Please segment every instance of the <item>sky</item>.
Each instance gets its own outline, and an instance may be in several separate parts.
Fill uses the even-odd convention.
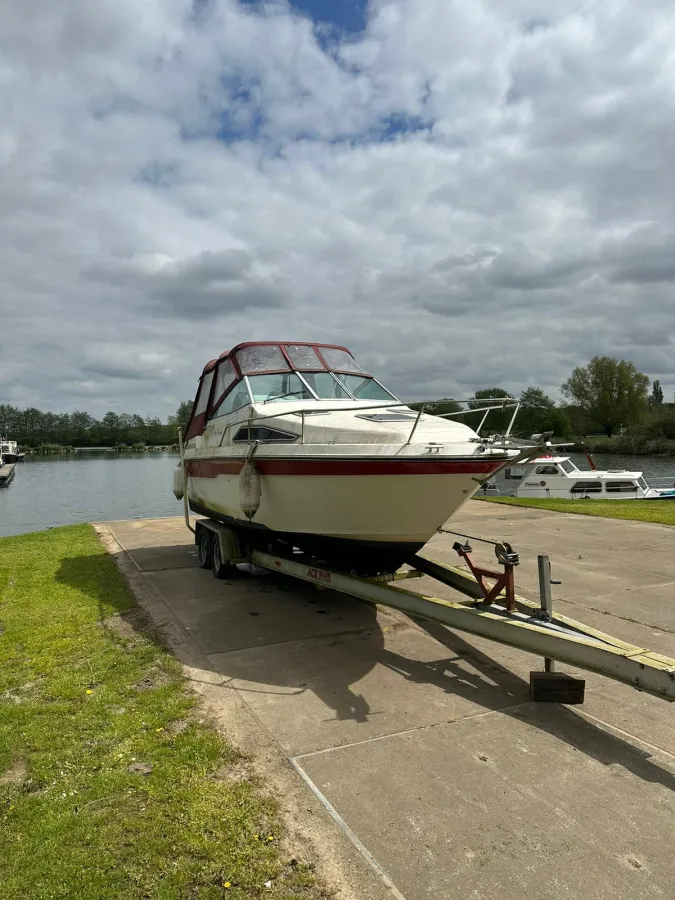
[[[29,0],[0,0],[0,402],[60,411],[128,412],[165,417],[192,395],[204,362],[245,340],[312,340],[344,344],[403,399],[462,398],[496,384],[516,393],[536,384],[555,396],[573,369],[599,354],[627,359],[663,385],[667,400],[675,390],[675,9],[669,0],[314,0],[247,2],[231,0]]]

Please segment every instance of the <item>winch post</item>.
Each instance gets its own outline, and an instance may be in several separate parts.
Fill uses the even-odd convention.
[[[540,702],[558,702],[568,704],[580,704],[584,702],[585,688],[585,680],[557,672],[555,668],[555,660],[549,657],[544,657],[544,672],[530,672],[530,695],[532,700]],[[543,555],[538,555],[538,564],[540,607],[537,617],[540,621],[549,622],[553,620],[553,607],[551,585],[561,583],[551,578],[551,568],[549,556]]]
[[[540,603],[542,614],[541,618],[547,621],[551,621],[552,613],[551,569],[549,556],[539,555],[538,560],[539,589],[540,595]],[[546,672],[551,672],[555,671],[555,662],[552,658],[544,657],[544,668]]]

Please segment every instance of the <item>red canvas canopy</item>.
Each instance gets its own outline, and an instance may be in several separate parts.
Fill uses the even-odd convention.
[[[346,374],[367,374],[356,362],[351,352],[345,346],[312,342],[291,342],[265,341],[241,343],[208,362],[203,369],[189,424],[185,436],[186,440],[202,433],[210,415],[215,408],[245,375],[283,373],[294,371],[303,372],[331,371]]]

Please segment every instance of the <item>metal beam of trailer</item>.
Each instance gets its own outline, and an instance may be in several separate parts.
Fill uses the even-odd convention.
[[[516,598],[516,610],[511,612],[496,604],[485,607],[476,598],[455,602],[407,590],[395,582],[385,583],[380,579],[366,579],[319,567],[305,561],[299,561],[254,550],[251,555],[251,562],[258,566],[344,593],[369,602],[393,608],[413,616],[427,619],[541,656],[603,675],[670,702],[675,701],[675,660],[619,640],[564,616],[553,614],[548,622],[536,619],[539,606],[520,597]],[[456,588],[471,596],[471,579],[460,570],[418,557],[437,569],[436,578],[444,571],[454,576]],[[450,583],[445,577],[438,580]]]

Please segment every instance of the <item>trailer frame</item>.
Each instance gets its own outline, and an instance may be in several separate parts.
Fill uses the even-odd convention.
[[[235,567],[255,574],[267,571],[281,573],[324,589],[331,589],[379,606],[388,607],[413,617],[429,620],[543,657],[545,671],[531,672],[531,699],[576,703],[583,702],[583,683],[580,679],[554,672],[554,661],[599,674],[670,702],[675,701],[675,660],[611,636],[554,611],[551,596],[550,559],[546,556],[538,556],[540,599],[538,604],[515,594],[513,569],[519,564],[519,557],[506,542],[494,544],[501,572],[473,564],[470,545],[456,543],[454,548],[468,565],[469,570],[439,562],[421,554],[411,554],[405,567],[395,572],[368,578],[325,567],[321,562],[272,538],[266,552],[247,542],[246,529],[235,528],[207,518],[196,519],[194,530],[196,544],[200,547],[200,564],[205,568],[210,566],[215,577],[226,578]],[[402,583],[423,576],[430,577],[462,595],[456,600],[448,600],[404,587]],[[211,548],[208,563],[202,552],[206,544]],[[203,529],[211,535],[209,543]]]

